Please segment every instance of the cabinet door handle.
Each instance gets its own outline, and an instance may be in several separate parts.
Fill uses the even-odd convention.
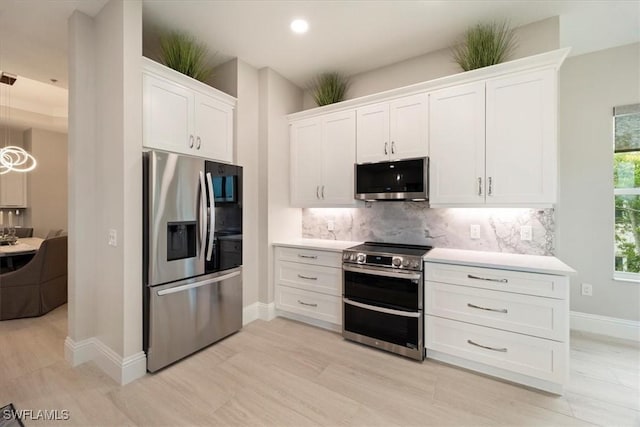
[[[384,149],[384,154],[387,155],[388,155],[388,142],[385,142]]]
[[[478,347],[494,351],[501,352],[506,352],[509,350],[506,348],[497,348],[486,346],[479,344],[476,343],[471,340],[467,340],[467,343]]]
[[[321,192],[321,198],[324,199],[325,197],[324,191],[325,187],[326,186],[322,185]]]
[[[307,303],[300,300],[298,300],[298,303],[302,305],[313,307],[317,307],[319,305],[316,303]]]
[[[194,144],[194,136],[192,135],[190,135],[189,140],[189,148],[193,148]]]
[[[488,195],[491,196],[492,196],[492,177],[488,177]]]
[[[481,280],[494,282],[503,283],[508,283],[508,279],[504,278],[502,279],[486,278],[468,274],[467,277],[471,279]]]
[[[307,255],[298,254],[299,259],[300,258],[311,259],[317,259],[317,256],[313,256]]]
[[[297,276],[302,279],[311,280],[318,280],[318,278],[317,277],[303,276],[305,275],[298,274]]]
[[[319,192],[319,186],[317,186],[316,189],[316,198],[319,199],[320,199]]]
[[[394,154],[395,154],[395,143],[393,140],[391,143],[391,153]]]
[[[482,196],[482,178],[480,177],[478,177],[478,196]]]
[[[201,138],[198,136],[196,140],[196,149],[198,149],[198,151],[201,147]]]
[[[506,309],[496,309],[478,306],[470,303],[467,303],[467,306],[471,308],[489,311],[503,313],[508,313],[508,310]]]

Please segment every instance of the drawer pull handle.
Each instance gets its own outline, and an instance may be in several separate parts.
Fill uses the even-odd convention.
[[[481,345],[476,343],[471,340],[467,340],[467,343],[478,347],[494,351],[501,352],[506,352],[508,351],[507,348],[497,348]]]
[[[317,307],[319,305],[315,303],[311,304],[313,303],[306,303],[300,300],[297,301],[297,302],[302,305],[313,307]]]
[[[307,255],[298,254],[298,257],[302,258],[311,259],[317,259],[317,256],[313,256]]]
[[[478,306],[470,303],[468,303],[467,306],[471,308],[489,311],[501,313],[508,313],[508,310],[506,309],[496,309]]]
[[[486,278],[468,274],[467,277],[471,279],[481,280],[494,282],[503,283],[508,283],[508,279],[500,279]]]
[[[305,276],[300,274],[298,274],[298,277],[302,279],[311,280],[318,280],[318,278],[316,277]]]

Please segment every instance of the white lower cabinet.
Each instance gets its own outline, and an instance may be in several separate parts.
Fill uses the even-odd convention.
[[[342,319],[342,270],[341,251],[325,250],[275,246],[275,307],[279,315],[292,318],[336,331],[341,329]]]
[[[568,301],[569,281],[567,276],[478,267],[473,266],[427,262],[425,268],[425,342],[427,357],[443,361],[555,393],[561,394],[568,378],[569,344],[569,308]]]

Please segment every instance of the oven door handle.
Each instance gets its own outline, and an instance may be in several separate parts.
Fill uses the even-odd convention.
[[[414,318],[418,318],[421,316],[421,312],[408,312],[370,305],[357,302],[343,296],[343,302],[346,304],[369,310],[387,314],[400,316],[405,317]]]
[[[347,265],[343,264],[343,270],[357,273],[396,278],[406,279],[413,280],[420,280],[422,276],[418,273],[412,272],[405,272],[401,270],[395,271],[397,270],[386,271],[390,269],[377,269],[369,268]]]

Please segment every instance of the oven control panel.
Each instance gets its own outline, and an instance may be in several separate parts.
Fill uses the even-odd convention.
[[[422,257],[406,256],[398,256],[390,254],[373,254],[346,250],[343,253],[343,262],[345,263],[365,265],[386,267],[391,268],[413,270],[421,270]]]

